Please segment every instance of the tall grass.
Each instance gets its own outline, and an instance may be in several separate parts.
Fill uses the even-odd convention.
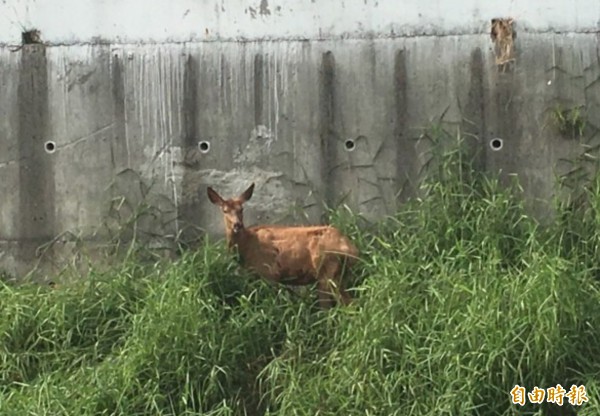
[[[543,228],[525,212],[517,184],[506,186],[473,171],[460,149],[440,154],[436,172],[425,184],[423,197],[406,204],[397,214],[366,230],[359,226],[359,217],[338,210],[331,219],[351,235],[362,249],[362,260],[352,279],[356,302],[350,307],[319,311],[312,296],[299,295],[250,277],[241,271],[221,246],[207,243],[171,263],[140,264],[131,259],[108,271],[93,271],[80,282],[52,289],[29,285],[0,287],[0,414],[13,415],[427,415],[600,414],[600,298],[597,261],[600,231],[600,186],[588,186],[586,203],[576,210],[559,208],[559,221]],[[552,387],[559,383],[568,390],[572,384],[586,385],[589,402],[580,407],[526,404],[522,407],[511,403],[509,392],[517,384],[530,389]]]

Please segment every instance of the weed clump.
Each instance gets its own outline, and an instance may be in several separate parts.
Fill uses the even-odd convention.
[[[583,107],[564,108],[558,107],[553,110],[552,115],[555,123],[560,133],[565,137],[571,139],[579,139],[583,137],[587,123]]]

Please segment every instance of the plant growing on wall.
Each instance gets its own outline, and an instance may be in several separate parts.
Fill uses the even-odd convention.
[[[178,220],[177,208],[168,197],[153,189],[155,183],[146,181],[138,172],[131,169],[125,169],[117,174],[108,188],[111,196],[103,226],[110,238],[111,243],[110,247],[116,251],[122,246],[126,246],[129,254],[141,250],[154,257],[163,254],[171,255],[175,247],[180,243],[180,231],[174,223]]]
[[[491,30],[490,32],[491,38],[495,45],[496,63],[497,65],[502,67],[508,63],[515,61],[514,48],[514,41],[516,37],[516,32],[513,27],[514,19],[512,18],[495,18],[491,20]]]
[[[578,106],[571,108],[565,108],[558,106],[553,110],[552,115],[553,119],[559,131],[564,137],[572,139],[579,139],[583,136],[586,125],[585,111],[583,106]]]

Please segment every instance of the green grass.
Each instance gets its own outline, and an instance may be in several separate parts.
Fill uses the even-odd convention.
[[[441,162],[442,169],[425,185],[423,197],[406,204],[396,215],[370,227],[361,227],[361,219],[340,209],[331,220],[350,234],[361,248],[363,258],[351,281],[356,302],[350,307],[319,311],[312,295],[292,293],[243,274],[221,245],[205,244],[175,261],[141,264],[128,260],[108,271],[93,271],[79,282],[52,289],[31,285],[0,287],[0,415],[433,415],[600,414],[600,297],[597,260],[600,253],[600,185],[587,186],[585,202],[559,210],[558,220],[543,228],[525,213],[517,186],[506,187],[466,169],[459,154]],[[580,407],[528,404],[522,407],[511,404],[509,392],[514,385],[547,388],[559,383],[568,390],[572,384],[586,385],[589,402]]]

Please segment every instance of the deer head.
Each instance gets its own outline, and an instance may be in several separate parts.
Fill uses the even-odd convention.
[[[209,187],[207,189],[208,199],[214,204],[220,207],[223,214],[227,235],[233,235],[237,234],[244,229],[243,218],[243,204],[251,198],[252,196],[255,184],[253,182],[241,195],[236,198],[228,199],[223,199],[213,188]]]

